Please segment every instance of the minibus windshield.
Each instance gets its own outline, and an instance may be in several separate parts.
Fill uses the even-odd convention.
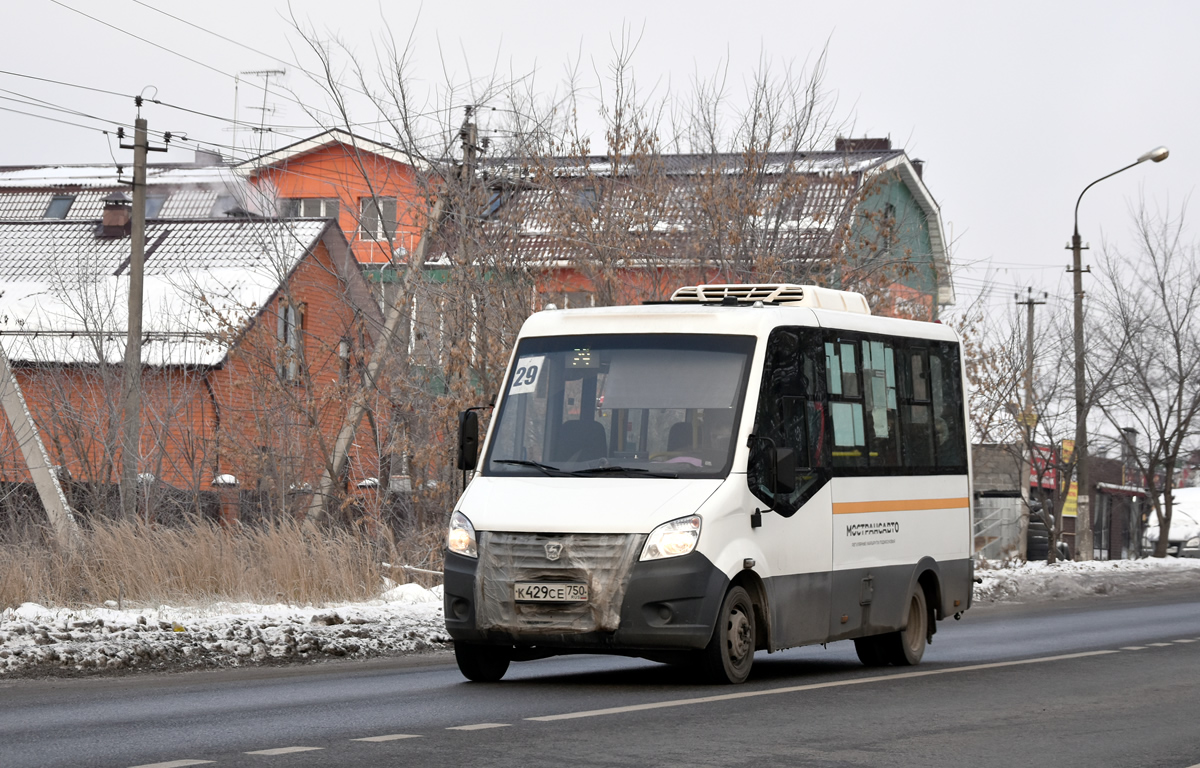
[[[485,475],[575,477],[722,477],[729,473],[755,340],[748,336],[681,334],[616,334],[604,335],[525,338],[520,341],[503,395],[483,471]]]

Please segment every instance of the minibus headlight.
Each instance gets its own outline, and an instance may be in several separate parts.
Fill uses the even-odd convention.
[[[451,552],[473,558],[478,556],[475,530],[467,517],[460,512],[456,511],[451,518],[447,538],[447,547]]]
[[[1185,542],[1184,547],[1191,549],[1200,548],[1200,537],[1195,537],[1190,539]]]
[[[651,532],[640,556],[640,561],[656,560],[684,555],[693,551],[697,545],[701,529],[701,517],[693,515],[662,524]]]

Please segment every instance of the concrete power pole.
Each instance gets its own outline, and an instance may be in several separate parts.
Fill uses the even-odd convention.
[[[1017,304],[1027,307],[1026,356],[1024,372],[1024,406],[1021,413],[1021,422],[1025,433],[1026,451],[1021,466],[1021,495],[1025,505],[1025,511],[1021,517],[1019,527],[1018,554],[1022,561],[1027,559],[1027,541],[1030,510],[1030,484],[1033,443],[1036,426],[1033,392],[1034,344],[1035,325],[1034,321],[1035,307],[1046,303],[1044,299],[1049,295],[1043,292],[1043,300],[1037,300],[1033,298],[1032,288],[1028,288],[1026,301],[1020,301],[1020,294],[1013,294]]]
[[[123,516],[128,519],[136,516],[138,492],[138,461],[140,453],[141,364],[142,316],[145,236],[146,172],[148,151],[167,151],[165,147],[149,148],[147,134],[147,121],[139,116],[135,120],[134,145],[120,144],[121,148],[134,150],[133,201],[131,215],[131,247],[127,337],[124,361],[122,396],[123,423],[122,438],[122,469],[120,481],[120,497]],[[135,98],[135,104],[141,109],[141,96]],[[169,133],[164,136],[167,141],[171,138]]]
[[[306,512],[306,523],[315,523],[325,518],[329,502],[333,499],[335,484],[345,468],[347,457],[358,427],[367,411],[367,399],[370,392],[379,386],[378,375],[406,318],[412,295],[412,284],[423,265],[429,244],[436,235],[449,207],[448,201],[454,192],[443,188],[439,192],[416,248],[409,254],[404,276],[394,302],[388,309],[383,330],[376,342],[364,378],[364,384],[349,405],[346,417],[334,445],[332,456],[323,471],[319,484]],[[464,142],[464,160],[469,137],[474,137],[474,125],[471,121],[471,109],[469,109],[460,134]]]
[[[14,437],[20,449],[52,528],[58,545],[64,550],[73,549],[78,542],[78,527],[36,426],[2,346],[0,346],[0,401],[7,417]]]

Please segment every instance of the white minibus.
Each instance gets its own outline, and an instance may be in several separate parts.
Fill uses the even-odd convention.
[[[860,294],[799,285],[703,285],[679,289],[668,303],[560,310],[550,307],[529,317],[521,329],[479,458],[475,412],[460,417],[460,468],[477,470],[451,515],[444,569],[445,620],[461,672],[472,681],[498,681],[512,662],[573,653],[620,654],[695,666],[707,680],[740,684],[749,674],[755,653],[852,638],[865,665],[918,664],[940,620],[969,608],[973,581],[970,471],[961,344],[954,330],[940,324],[875,317]]]

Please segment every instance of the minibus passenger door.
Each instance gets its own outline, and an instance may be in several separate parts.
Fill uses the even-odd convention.
[[[747,473],[747,511],[764,506],[760,525],[751,535],[767,561],[762,568],[770,605],[773,646],[780,648],[826,640],[831,601],[831,547],[832,519],[823,423],[823,357],[816,329],[795,328],[774,330],[768,341],[764,370],[751,437]]]

